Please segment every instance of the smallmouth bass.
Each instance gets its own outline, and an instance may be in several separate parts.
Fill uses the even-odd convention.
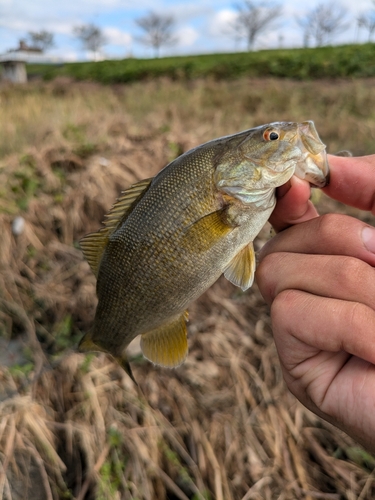
[[[86,333],[78,346],[81,351],[103,351],[112,355],[133,379],[125,351],[126,347],[136,336],[141,335],[141,348],[145,357],[154,363],[169,368],[178,366],[185,360],[188,350],[186,322],[188,305],[212,285],[223,273],[228,280],[245,290],[252,285],[255,271],[255,256],[252,242],[268,219],[276,204],[275,190],[295,175],[308,181],[314,186],[323,187],[329,175],[325,148],[312,122],[276,122],[210,141],[183,154],[169,164],[153,178],[140,181],[123,192],[107,216],[102,228],[81,239],[81,248],[91,268],[97,277],[98,304],[92,331]]]

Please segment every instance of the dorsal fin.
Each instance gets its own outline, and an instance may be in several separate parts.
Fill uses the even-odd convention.
[[[80,247],[93,272],[97,276],[101,259],[108,242],[110,236],[117,228],[129,215],[138,202],[144,195],[151,183],[153,178],[148,178],[134,184],[124,191],[121,194],[103,221],[104,227],[95,232],[89,234],[80,240]]]
[[[148,178],[131,185],[127,190],[123,191],[110,210],[106,215],[103,223],[109,235],[113,233],[116,230],[117,226],[127,218],[140,199],[145,193],[154,178]]]

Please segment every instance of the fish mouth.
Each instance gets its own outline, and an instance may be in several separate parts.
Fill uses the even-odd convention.
[[[329,181],[329,167],[327,158],[326,147],[322,142],[319,137],[314,124],[312,121],[306,121],[298,124],[297,139],[297,145],[302,152],[302,156],[301,160],[297,162],[295,172],[296,176],[307,181],[314,187],[323,187],[327,185]]]

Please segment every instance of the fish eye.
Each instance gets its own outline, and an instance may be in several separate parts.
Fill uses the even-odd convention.
[[[279,139],[279,133],[274,130],[266,130],[263,135],[264,139],[268,141],[274,141]]]

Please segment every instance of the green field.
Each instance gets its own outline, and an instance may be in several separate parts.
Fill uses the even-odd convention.
[[[29,65],[28,72],[31,77],[39,76],[45,79],[52,79],[58,76],[66,76],[81,80],[91,80],[103,83],[124,83],[156,78],[162,76],[177,80],[181,80],[211,77],[217,79],[237,78],[242,76],[259,77],[277,77],[299,79],[299,80],[321,78],[364,77],[375,76],[375,44],[369,43],[358,45],[334,46],[306,49],[265,50],[254,52],[204,55],[150,59],[137,59],[111,60],[99,62],[71,63],[59,66],[43,65]]]

